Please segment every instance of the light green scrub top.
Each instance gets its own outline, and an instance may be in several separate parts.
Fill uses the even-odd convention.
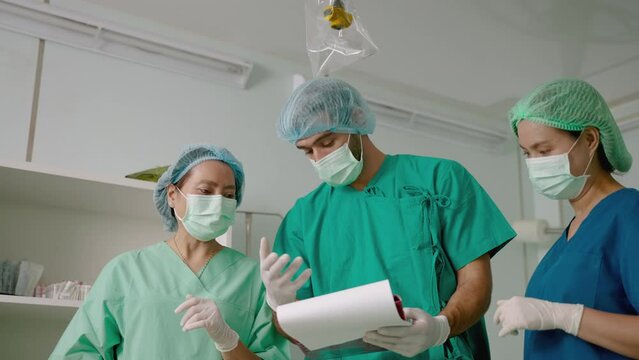
[[[404,306],[420,308],[436,316],[446,305],[456,288],[456,271],[485,254],[495,255],[515,234],[502,214],[484,190],[462,165],[454,161],[408,155],[388,155],[378,172],[362,192],[349,186],[336,188],[323,184],[297,202],[287,215],[278,232],[273,251],[302,257],[304,261],[303,269],[310,267],[313,272],[311,279],[296,293],[300,300],[386,279],[390,280],[393,291],[403,299]],[[483,319],[460,336],[452,338],[443,345],[418,355],[422,359],[490,359],[488,341]],[[402,358],[397,353],[383,352],[344,357],[355,359],[389,359]]]
[[[85,301],[71,321],[49,359],[222,359],[204,328],[183,332],[179,323],[183,314],[174,314],[176,307],[186,300],[186,294],[214,300],[225,320],[249,349],[263,359],[289,359],[288,342],[277,333],[272,323],[272,313],[264,300],[265,292],[261,281],[257,262],[232,249],[225,248],[213,257],[199,278],[192,272],[166,243],[162,242],[149,247],[120,255],[108,263],[102,271]]]

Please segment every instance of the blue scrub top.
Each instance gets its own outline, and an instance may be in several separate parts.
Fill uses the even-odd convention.
[[[635,189],[621,189],[609,195],[593,208],[572,238],[567,241],[567,229],[553,246],[539,264],[528,285],[526,296],[554,302],[578,304],[605,312],[632,315],[638,315],[639,311],[639,227],[639,192]],[[559,330],[550,331],[526,331],[524,351],[525,360],[544,359],[627,359],[625,357],[602,348]]]

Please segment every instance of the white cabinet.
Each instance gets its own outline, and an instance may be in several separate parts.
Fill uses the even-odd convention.
[[[3,30],[0,30],[0,159],[19,161],[24,161],[26,157],[28,137],[32,106],[37,58],[38,40]]]
[[[151,196],[152,184],[124,179],[100,179],[80,174],[68,174],[25,163],[0,165],[0,177],[3,185],[0,189],[0,258],[16,260],[25,259],[44,265],[45,269],[42,281],[46,283],[68,280],[78,280],[91,284],[105,263],[119,253],[151,244],[168,238],[168,234],[163,232],[159,217],[155,212]],[[0,346],[3,350],[2,359],[42,359],[47,357],[80,303],[6,296],[0,296]]]
[[[48,42],[44,58],[42,85],[34,153],[34,162],[58,166],[72,167],[110,176],[122,175],[158,165],[164,165],[173,160],[185,144],[206,142],[229,146],[233,143],[228,130],[234,126],[230,120],[233,109],[229,105],[229,99],[248,92],[202,81],[118,59]]]
[[[97,177],[90,174],[62,171],[36,164],[18,163],[0,163],[0,259],[25,259],[44,265],[43,283],[77,280],[92,284],[105,263],[118,254],[166,240],[171,235],[164,231],[152,200],[152,190],[156,184],[122,178]],[[42,359],[48,356],[80,303],[79,302],[9,296],[0,296],[0,347],[3,359]],[[281,219],[277,215],[239,213],[230,244],[234,248],[256,256],[258,234],[273,237]]]

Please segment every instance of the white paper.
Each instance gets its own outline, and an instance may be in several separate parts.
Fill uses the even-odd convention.
[[[388,280],[382,281],[284,305],[277,308],[277,318],[280,325],[287,334],[300,342],[311,351],[359,339],[363,337],[367,331],[376,330],[381,327],[390,326],[409,326],[409,322],[401,319],[394,301],[394,297]]]

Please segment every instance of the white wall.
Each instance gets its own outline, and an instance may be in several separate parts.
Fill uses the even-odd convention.
[[[73,314],[68,311],[64,310],[66,316],[60,316],[54,319],[47,318],[41,316],[47,314],[31,314],[20,308],[17,313],[1,317],[0,330],[0,343],[3,347],[2,352],[3,359],[46,359],[50,354],[57,343],[60,336],[66,327],[66,322],[72,318]]]
[[[628,173],[618,177],[619,180],[624,186],[639,189],[639,128],[635,128],[624,133],[624,139],[630,153],[633,157],[633,165],[631,169]]]
[[[6,31],[0,29],[0,159],[20,161],[25,161],[32,102],[36,67],[38,40]]]

